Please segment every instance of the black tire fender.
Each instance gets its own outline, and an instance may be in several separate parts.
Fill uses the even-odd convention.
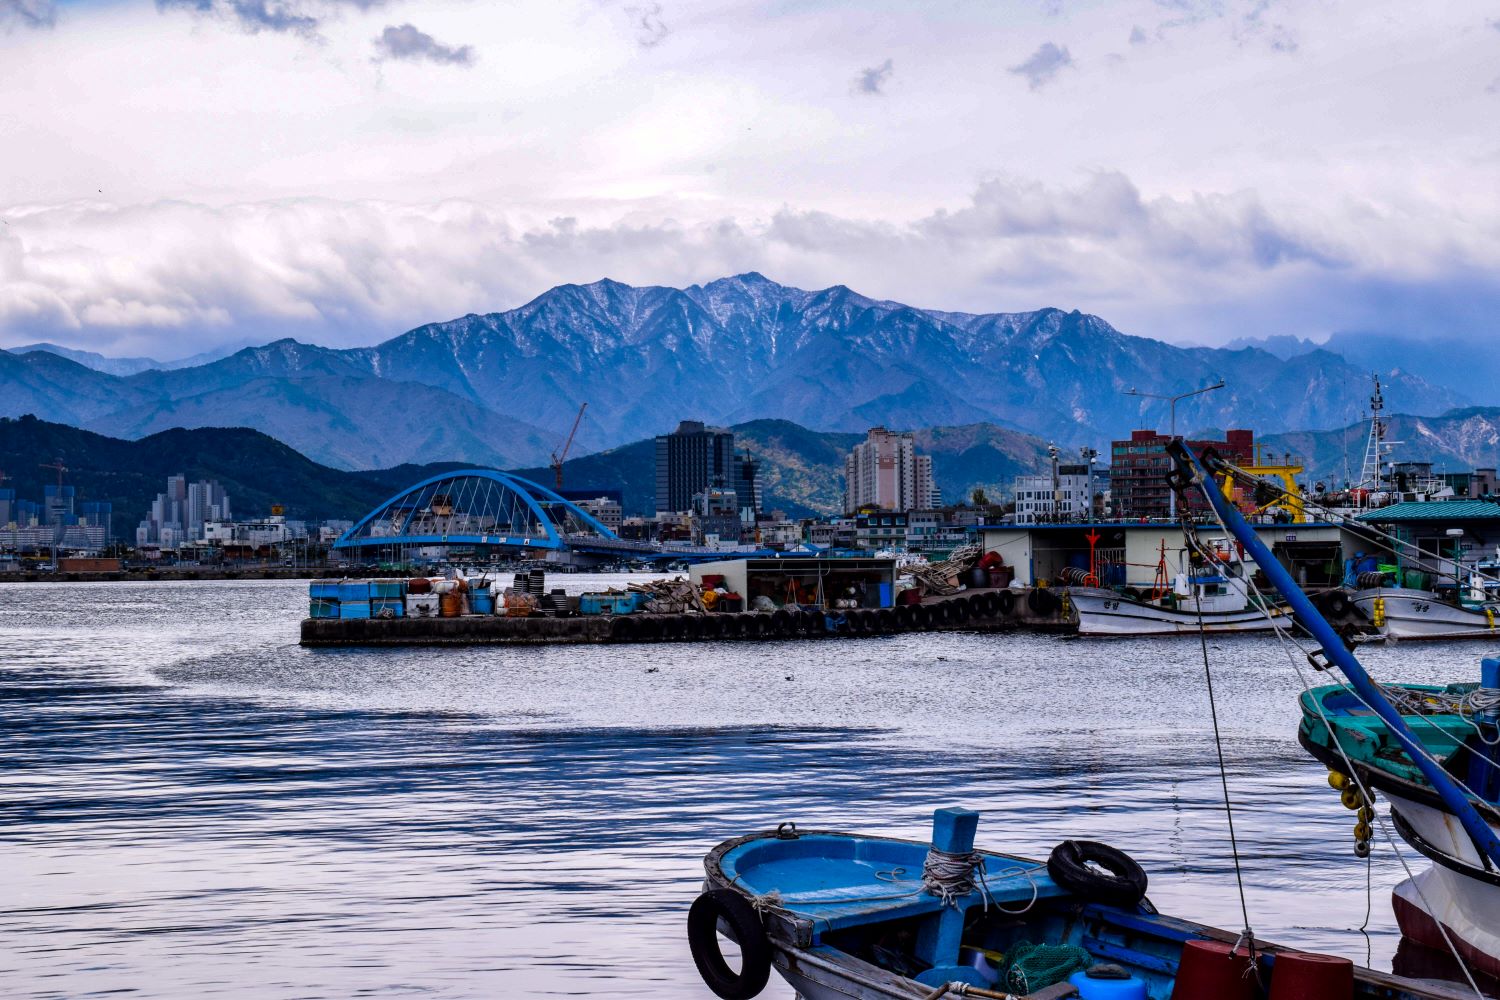
[[[778,637],[788,637],[796,631],[797,622],[794,612],[784,609],[779,609],[771,615],[771,623],[774,634]]]
[[[610,623],[609,633],[611,638],[622,641],[631,641],[637,638],[639,633],[639,624],[633,618],[621,616],[613,618]]]
[[[1001,599],[999,593],[989,592],[976,598],[976,602],[979,606],[980,616],[987,618],[994,618],[1000,613]]]
[[[1064,840],[1053,849],[1047,863],[1048,872],[1054,882],[1083,899],[1125,908],[1134,907],[1146,894],[1148,879],[1144,869],[1124,852],[1103,843],[1084,840]]]
[[[915,605],[910,608],[912,619],[913,627],[919,629],[924,629],[929,628],[934,624],[931,610],[928,606],[922,605]]]
[[[1344,617],[1348,615],[1351,609],[1351,602],[1343,593],[1335,591],[1328,596],[1325,606],[1326,614],[1332,617]]]
[[[964,624],[971,618],[971,610],[967,599],[959,598],[944,602],[948,605],[949,613],[949,622],[956,624]]]
[[[688,914],[688,942],[693,959],[702,979],[713,993],[724,1000],[748,1000],[760,994],[768,983],[771,966],[771,949],[758,915],[748,901],[739,893],[731,889],[717,889],[702,893],[693,901]],[[741,969],[737,974],[730,969],[719,946],[716,930],[722,920],[741,949]]]
[[[1037,587],[1031,590],[1027,597],[1027,605],[1033,613],[1043,616],[1050,616],[1060,608],[1060,601],[1049,589]]]
[[[799,624],[801,633],[809,637],[818,637],[826,634],[826,622],[824,612],[808,610],[802,613]]]
[[[1007,588],[994,595],[998,601],[997,612],[1000,616],[1007,617],[1011,616],[1014,612],[1015,608],[1015,594]]]
[[[898,630],[898,626],[894,609],[887,608],[883,608],[874,613],[878,627],[881,632],[893,632]]]
[[[915,625],[913,610],[911,606],[899,606],[893,610],[893,614],[895,621],[895,626],[897,630],[907,630],[912,629]]]

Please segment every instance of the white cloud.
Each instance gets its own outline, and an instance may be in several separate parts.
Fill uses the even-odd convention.
[[[1090,309],[1136,331],[1212,341],[1273,317],[1307,335],[1378,314],[1381,304],[1482,286],[1498,262],[1500,152],[1475,123],[1493,117],[1494,33],[1469,9],[1436,5],[1414,20],[1397,0],[1335,0],[1299,7],[1258,0],[1146,0],[1090,5],[941,6],[920,11],[820,0],[771,8],[744,0],[709,7],[614,0],[432,0],[411,18],[441,51],[482,53],[461,73],[413,61],[371,63],[371,41],[415,8],[356,0],[188,0],[188,12],[140,1],[70,7],[52,31],[0,30],[0,111],[8,144],[0,172],[0,342],[26,341],[48,331],[104,346],[123,337],[148,354],[152,338],[237,338],[269,331],[339,342],[370,341],[431,318],[512,305],[559,280],[694,281],[749,267],[804,285],[838,283],[936,308],[1018,309],[1047,304]],[[850,51],[868,53],[879,102],[851,81]],[[52,10],[40,0],[0,0],[0,10]],[[1042,93],[1029,100],[1012,68]]]
[[[980,185],[966,204],[908,220],[871,220],[787,207],[760,221],[719,218],[694,223],[610,217],[535,219],[468,202],[410,205],[306,199],[215,207],[171,201],[122,209],[97,202],[21,210],[0,233],[0,330],[11,344],[42,338],[137,352],[163,342],[182,352],[252,335],[292,335],[333,343],[372,343],[422,322],[512,307],[556,283],[610,277],[637,283],[684,284],[751,269],[806,287],[845,282],[869,294],[937,308],[1016,310],[1058,305],[1095,311],[1131,332],[1209,340],[1276,330],[1306,335],[1372,321],[1375,294],[1407,304],[1449,296],[1456,275],[1476,294],[1500,297],[1500,281],[1482,276],[1500,267],[1500,226],[1490,225],[1459,242],[1444,233],[1461,222],[1431,203],[1404,214],[1370,214],[1357,204],[1328,204],[1318,213],[1271,208],[1249,191],[1148,197],[1123,175],[1101,172],[1069,187],[995,178]],[[1205,334],[1204,316],[1224,313]]]
[[[872,95],[882,94],[886,85],[894,72],[894,62],[892,58],[888,58],[876,66],[862,69],[855,80],[855,89],[857,93]]]
[[[1036,91],[1053,80],[1061,70],[1072,67],[1075,63],[1068,49],[1049,42],[1043,42],[1024,62],[1010,68],[1010,72],[1027,79],[1029,88]]]
[[[54,0],[0,0],[0,27],[18,26],[30,28],[54,27],[57,19],[57,7]]]
[[[454,46],[439,42],[430,35],[420,30],[410,23],[397,26],[386,26],[375,42],[378,59],[386,59],[433,62],[438,64],[467,66],[472,64],[474,58],[473,47],[468,45]]]

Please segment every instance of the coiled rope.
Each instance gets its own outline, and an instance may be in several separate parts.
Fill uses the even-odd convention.
[[[956,899],[976,891],[976,874],[986,909],[989,903],[989,893],[984,874],[984,857],[980,852],[953,853],[930,848],[924,862],[922,880],[925,891],[940,898],[945,905],[955,905]]]

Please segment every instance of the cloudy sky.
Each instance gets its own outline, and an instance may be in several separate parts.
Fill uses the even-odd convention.
[[[844,283],[869,295],[951,310],[1010,311],[1056,306],[1098,313],[1123,330],[1183,342],[1370,329],[1495,335],[1500,304],[1500,2],[1193,0],[979,2],[602,0],[0,0],[0,346],[44,339],[108,352],[175,357],[225,343],[285,336],[336,345],[377,342],[421,322],[516,306],[556,283],[599,279],[680,285],[752,269],[803,288]]]

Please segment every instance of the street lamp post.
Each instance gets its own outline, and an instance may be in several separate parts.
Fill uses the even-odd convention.
[[[1060,519],[1060,488],[1058,458],[1061,450],[1054,444],[1049,443],[1048,450],[1051,461],[1052,491],[1052,522],[1057,523]]]
[[[1221,379],[1214,384],[1176,395],[1169,395],[1144,392],[1134,388],[1125,391],[1126,395],[1157,399],[1169,401],[1170,423],[1170,437],[1175,439],[1176,435],[1175,424],[1175,408],[1178,401],[1225,387],[1225,382]],[[1169,516],[1174,519],[1176,515],[1176,490],[1169,490]]]
[[[1098,456],[1097,449],[1083,445],[1080,449],[1080,456],[1087,467],[1087,473],[1084,518],[1085,522],[1092,521],[1094,516],[1093,469]]]

